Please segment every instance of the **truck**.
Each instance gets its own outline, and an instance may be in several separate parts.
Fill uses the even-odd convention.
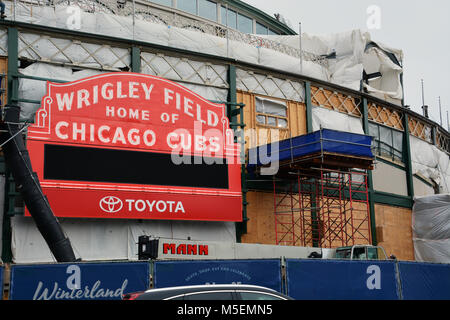
[[[270,259],[282,257],[292,259],[305,259],[309,258],[320,259],[339,259],[362,260],[387,260],[388,258],[383,247],[370,245],[357,245],[340,247],[332,249],[326,248],[256,244],[240,243],[230,242],[187,240],[163,238],[151,238],[145,235],[138,238],[138,251],[136,254],[139,260],[145,260],[149,259],[160,260],[187,260],[230,259]]]

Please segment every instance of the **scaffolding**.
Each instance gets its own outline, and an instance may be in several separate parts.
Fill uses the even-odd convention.
[[[326,248],[333,248],[358,244],[370,244],[371,242],[367,177],[367,170],[358,170],[354,169],[346,171],[324,168],[320,168],[290,172],[291,179],[273,179],[274,208],[276,243],[280,245],[301,246],[310,246]]]

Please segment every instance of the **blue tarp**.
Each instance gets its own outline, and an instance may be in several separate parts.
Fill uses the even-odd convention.
[[[307,260],[287,259],[286,263],[287,281],[287,291],[288,295],[296,299],[319,300],[398,300],[398,291],[395,272],[395,262],[387,261],[356,261],[334,260]]]
[[[112,263],[83,263],[40,265],[13,265],[11,269],[10,300],[114,300],[121,299],[121,294],[145,290],[149,287],[149,266],[148,262],[114,262]]]
[[[267,287],[281,292],[281,265],[279,259],[269,259],[267,260],[212,260],[190,261],[167,261],[155,262],[154,267],[154,286],[157,288],[172,286],[197,285],[209,283],[210,284],[226,284],[237,283],[258,285]]]
[[[267,159],[274,161],[275,153],[279,152],[278,160],[282,161],[299,158],[318,153],[322,151],[344,155],[373,158],[374,156],[371,150],[372,141],[373,137],[367,135],[357,134],[346,132],[327,129],[323,129],[311,133],[280,141],[277,148],[277,144],[269,144],[250,149],[249,152],[249,168],[267,164]]]
[[[450,300],[450,264],[444,264],[422,263],[412,262],[399,262],[399,270],[402,288],[403,299],[408,300]]]

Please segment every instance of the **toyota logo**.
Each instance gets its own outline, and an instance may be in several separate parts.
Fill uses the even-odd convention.
[[[106,196],[100,200],[99,205],[102,210],[107,213],[113,213],[117,212],[121,210],[123,206],[123,204],[122,200],[116,197],[112,196]]]

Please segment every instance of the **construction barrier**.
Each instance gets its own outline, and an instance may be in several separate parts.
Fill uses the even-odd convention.
[[[295,299],[318,300],[407,300],[418,299],[443,300],[450,299],[450,264],[388,261],[363,261],[307,259],[283,259],[221,260],[189,260],[121,262],[55,264],[11,265],[9,280],[5,278],[4,267],[0,265],[0,283],[3,288],[3,282],[9,283],[9,299],[16,300],[81,300],[120,299],[122,294],[145,290],[151,287],[158,288],[202,284],[224,284],[237,283],[258,285],[274,289],[279,292],[287,294]]]
[[[450,300],[450,264],[444,264],[422,263],[410,262],[398,262],[402,292],[402,298],[406,300]]]
[[[154,287],[159,288],[173,286],[193,285],[206,284],[228,284],[233,283],[258,285],[270,288],[282,293],[281,268],[281,259],[268,259],[266,260],[223,260],[179,261],[158,261],[154,263]]]
[[[114,262],[110,263],[84,263],[37,265],[11,265],[10,292],[9,299],[14,300],[102,300],[121,299],[123,293],[126,293],[145,290],[149,287],[149,262]]]
[[[286,268],[287,294],[296,299],[333,300],[333,299],[354,300],[379,300],[383,299],[388,300],[395,300],[399,298],[396,278],[395,261],[354,261],[332,260],[308,260],[286,259]]]

